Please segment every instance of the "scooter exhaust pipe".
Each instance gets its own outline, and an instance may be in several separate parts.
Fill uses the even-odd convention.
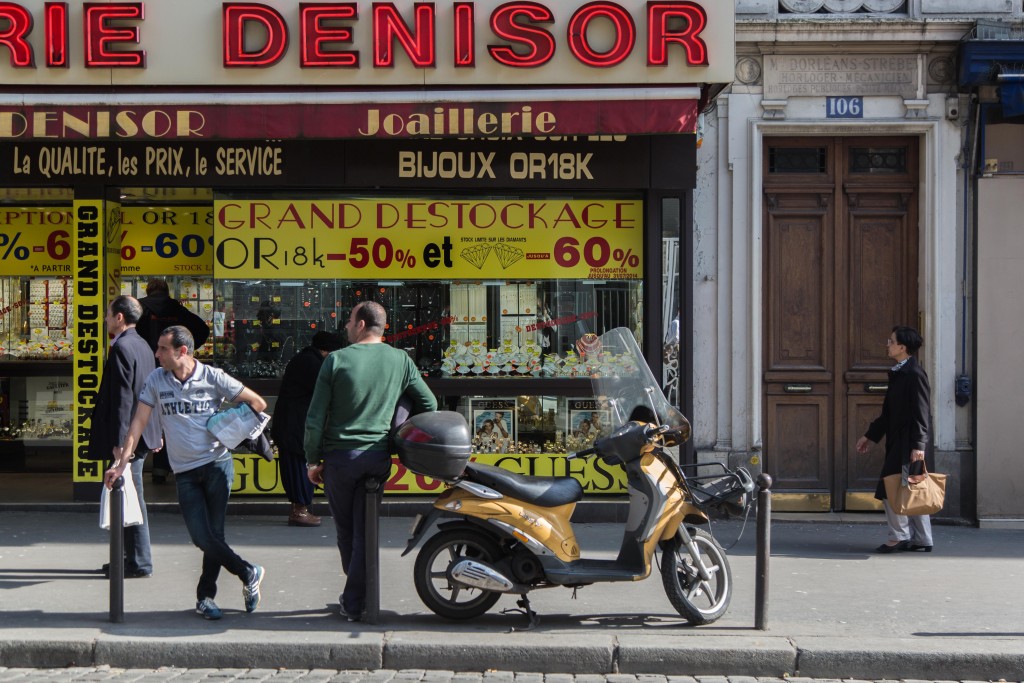
[[[494,568],[484,563],[467,559],[462,559],[450,568],[450,575],[453,580],[463,585],[488,591],[505,593],[522,592],[521,588]]]

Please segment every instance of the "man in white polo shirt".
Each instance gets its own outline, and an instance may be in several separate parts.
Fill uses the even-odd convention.
[[[148,376],[139,396],[138,407],[122,446],[114,449],[115,463],[104,475],[108,488],[129,463],[134,446],[152,414],[157,416],[176,483],[180,508],[193,543],[203,551],[202,573],[197,588],[197,613],[208,619],[220,619],[223,613],[214,602],[217,590],[216,581],[222,566],[243,582],[243,595],[246,611],[253,612],[260,602],[260,585],[266,572],[263,567],[247,562],[237,555],[225,541],[224,528],[228,500],[234,477],[232,452],[207,430],[206,423],[225,401],[246,403],[258,413],[268,406],[263,398],[223,371],[205,365],[194,358],[194,339],[184,326],[171,326],[159,338],[156,354],[160,366]]]

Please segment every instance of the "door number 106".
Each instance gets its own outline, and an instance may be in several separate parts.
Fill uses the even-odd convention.
[[[837,97],[826,97],[826,112],[827,118],[863,118],[863,97],[837,96]]]

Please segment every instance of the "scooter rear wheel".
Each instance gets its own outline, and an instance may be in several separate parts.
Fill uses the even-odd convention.
[[[497,544],[485,535],[470,529],[452,529],[441,532],[427,540],[417,557],[414,572],[414,582],[419,597],[430,610],[442,617],[458,620],[475,618],[487,612],[500,598],[500,593],[463,586],[453,581],[449,573],[451,566],[463,559],[473,559],[488,563],[496,561],[501,553]]]
[[[710,577],[708,581],[702,580],[694,560],[686,546],[677,536],[663,544],[662,562],[661,567],[664,588],[673,607],[691,624],[700,625],[712,623],[725,614],[731,600],[732,586],[731,571],[725,552],[713,537],[705,530],[682,526],[679,532],[691,535],[701,561]]]

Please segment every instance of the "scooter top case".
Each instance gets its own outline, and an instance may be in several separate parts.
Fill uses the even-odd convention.
[[[415,473],[442,480],[451,481],[462,475],[471,455],[472,445],[469,427],[464,417],[455,411],[432,411],[413,416],[397,428],[392,438],[401,463]]]

